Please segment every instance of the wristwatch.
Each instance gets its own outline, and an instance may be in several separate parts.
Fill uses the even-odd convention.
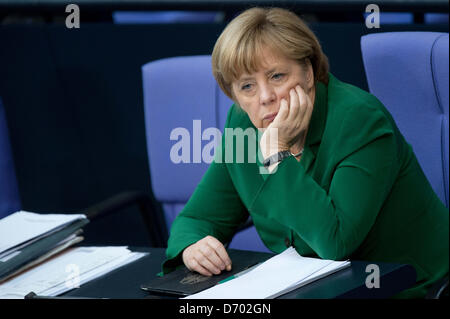
[[[288,157],[292,155],[290,151],[284,150],[286,151],[281,151],[269,157],[263,161],[263,166],[267,168],[271,166],[273,164],[279,162]]]

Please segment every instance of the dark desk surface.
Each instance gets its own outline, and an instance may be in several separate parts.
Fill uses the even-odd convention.
[[[408,265],[385,263],[378,263],[359,261],[353,261],[350,267],[279,297],[292,299],[331,298],[388,298],[414,285],[416,276],[414,268]],[[140,285],[155,278],[157,273],[161,271],[161,264],[165,257],[165,250],[160,248],[130,248],[134,251],[150,252],[147,256],[83,285],[79,288],[68,292],[64,296],[115,298],[123,299],[128,298],[146,298],[150,295],[140,289]],[[378,264],[380,271],[380,288],[366,288],[365,281],[370,273],[366,273],[367,264]]]

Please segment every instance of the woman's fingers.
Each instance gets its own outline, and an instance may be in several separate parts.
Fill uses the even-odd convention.
[[[301,127],[306,129],[308,127],[311,117],[313,109],[313,105],[311,100],[308,95],[305,94],[306,102],[306,107],[305,112],[302,118],[302,122]]]
[[[205,276],[212,276],[212,273],[202,266],[197,260],[193,258],[194,259],[189,260],[187,267],[190,271],[195,271]]]
[[[289,109],[288,102],[284,99],[283,98],[280,102],[280,107],[278,113],[273,122],[277,122],[286,120],[289,114]]]
[[[220,274],[224,270],[231,270],[231,261],[222,243],[212,236],[208,236],[186,248],[183,254],[183,261],[188,269],[192,271],[196,271],[203,275],[208,276],[215,274]]]
[[[200,246],[193,246],[187,255],[185,259],[185,264],[189,270],[198,272],[203,275],[207,276],[211,276],[212,274],[216,274],[220,273],[218,268],[207,258],[201,250],[203,248]]]
[[[208,271],[213,274],[220,274],[221,271],[219,267],[210,259],[212,257],[209,255],[205,255],[201,250],[199,255],[198,253],[195,257],[198,263]]]
[[[225,269],[225,264],[220,258],[213,248],[207,244],[200,247],[200,251],[203,256],[201,256],[202,260],[201,264],[204,266],[213,273],[218,275],[221,271]]]
[[[294,121],[296,121],[298,115],[300,111],[300,103],[299,96],[296,91],[297,90],[291,89],[290,89],[289,93],[290,97],[290,101],[289,116],[288,115],[289,120]]]
[[[299,101],[299,115],[302,121],[308,107],[308,96],[300,85],[297,85],[295,88]]]
[[[211,236],[207,237],[208,244],[213,250],[214,252],[220,260],[220,265],[223,266],[222,270],[225,269],[229,271],[231,268],[232,263],[227,252],[225,248],[221,242],[215,238]]]

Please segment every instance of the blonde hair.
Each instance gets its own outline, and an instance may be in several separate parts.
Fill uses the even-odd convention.
[[[262,47],[267,47],[283,54],[288,58],[296,60],[303,66],[309,58],[313,69],[315,82],[320,81],[328,85],[328,59],[322,51],[320,44],[317,38],[304,22],[293,12],[279,8],[260,8],[256,7],[244,11],[230,22],[219,37],[214,47],[212,55],[212,66],[213,74],[220,87],[229,98],[234,99],[231,87],[232,81],[238,79],[243,72],[250,74],[257,71],[261,60]]]

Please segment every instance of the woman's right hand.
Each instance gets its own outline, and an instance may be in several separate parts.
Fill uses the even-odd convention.
[[[289,102],[283,98],[280,102],[280,107],[278,113],[272,122],[268,126],[261,137],[260,144],[261,153],[264,159],[280,151],[289,150],[294,144],[300,146],[293,151],[296,153],[302,149],[303,145],[298,144],[304,138],[309,125],[314,105],[309,96],[301,86],[299,85],[289,91]],[[276,138],[271,137],[274,133]]]
[[[207,236],[184,249],[182,255],[182,259],[187,268],[191,271],[195,271],[206,276],[211,276],[214,274],[218,275],[224,270],[231,271],[231,261],[225,248],[221,242],[212,236]]]

